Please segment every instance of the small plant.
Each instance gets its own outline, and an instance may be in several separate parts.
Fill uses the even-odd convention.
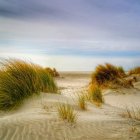
[[[84,95],[78,94],[78,105],[81,110],[86,110],[87,109],[86,98]]]
[[[103,103],[104,102],[101,90],[98,86],[92,84],[91,86],[90,84],[89,90],[88,94],[89,92],[89,96],[90,100],[96,103]]]
[[[126,107],[125,111],[121,114],[122,117],[127,118],[128,118],[140,121],[140,108],[138,107],[132,107],[131,109],[127,107]]]
[[[60,118],[64,120],[66,120],[71,123],[75,123],[77,119],[77,115],[74,111],[72,107],[68,104],[59,104],[58,107],[58,113]]]

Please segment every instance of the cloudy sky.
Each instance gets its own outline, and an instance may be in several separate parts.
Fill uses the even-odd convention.
[[[97,64],[108,62],[118,65],[123,65],[127,69],[140,65],[140,0],[0,0],[0,58],[18,58],[34,62],[43,66],[55,67],[59,70],[64,70],[89,71],[94,69]]]

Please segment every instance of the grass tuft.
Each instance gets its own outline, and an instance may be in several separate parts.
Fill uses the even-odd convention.
[[[89,99],[93,102],[99,105],[99,104],[104,103],[104,102],[101,90],[98,86],[91,84],[89,88],[88,95],[89,93]]]
[[[123,68],[122,67],[118,67],[108,63],[104,64],[106,65],[98,65],[92,75],[92,81],[91,83],[98,86],[102,88],[106,88],[107,87],[112,88],[125,87],[130,88],[128,87],[133,87],[132,81],[128,80],[125,79],[126,75]]]
[[[61,102],[58,106],[58,109],[57,107],[59,116],[62,120],[65,120],[71,123],[75,123],[77,119],[77,115],[74,111],[72,107],[68,104],[61,104]]]
[[[140,108],[138,107],[134,107],[130,108],[126,107],[125,111],[120,115],[123,116],[121,117],[128,118],[140,121]]]
[[[36,69],[39,76],[42,82],[42,91],[44,92],[57,93],[57,89],[58,90],[55,81],[54,83],[54,78],[49,74],[51,73],[49,73],[41,67],[38,66],[34,69]]]
[[[87,110],[86,97],[84,95],[78,94],[78,105],[81,110]]]
[[[128,72],[129,75],[136,74],[140,74],[140,67],[136,67],[132,69]]]
[[[124,71],[122,67],[117,67],[108,63],[104,64],[106,65],[98,65],[95,70],[95,72],[93,72],[92,77],[92,82],[95,83],[100,86],[101,85],[109,81],[111,81],[117,78],[119,78],[123,76],[121,75],[125,75]]]
[[[26,61],[11,59],[13,60],[6,60],[2,62],[1,63],[2,66],[0,70],[0,110],[10,110],[15,108],[19,106],[24,100],[24,99],[36,94],[36,95],[40,93],[41,91],[43,92],[45,91],[52,92],[57,90],[57,88],[53,80],[54,79],[47,74],[43,69],[43,68],[37,65],[33,65],[35,64],[24,62]]]
[[[117,71],[118,71],[119,77],[125,77],[126,75],[126,74],[122,66],[118,66],[120,67],[116,67]]]

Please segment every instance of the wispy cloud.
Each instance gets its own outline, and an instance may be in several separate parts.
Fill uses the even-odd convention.
[[[137,0],[99,0],[38,0],[0,0],[0,56],[12,56],[16,54],[19,58],[24,54],[28,59],[29,54],[33,57],[53,55],[57,57],[62,56],[68,55],[69,59],[73,57],[75,58],[77,63],[84,59],[78,57],[82,57],[88,59],[92,57],[91,59],[94,63],[95,57],[99,59],[99,57],[105,58],[107,59],[111,57],[115,59],[120,58],[126,61],[127,57],[129,60],[134,59],[135,64],[140,65],[137,60],[140,55],[140,15],[139,17],[140,9],[140,2]],[[77,64],[74,66],[71,64],[76,69]],[[54,56],[52,59],[56,59]],[[54,61],[51,59],[52,63]]]

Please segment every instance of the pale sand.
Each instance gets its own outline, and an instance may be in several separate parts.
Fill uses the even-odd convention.
[[[140,106],[140,82],[135,83],[136,89],[123,89],[115,91],[110,90],[104,91],[105,104],[101,107],[97,107],[91,103],[87,103],[89,108],[85,111],[82,111],[77,107],[76,102],[76,95],[87,86],[90,80],[89,75],[85,76],[80,75],[76,77],[72,75],[62,78],[57,79],[58,86],[61,87],[61,95],[51,94],[42,93],[39,97],[33,97],[32,99],[28,99],[17,111],[6,113],[1,112],[0,117],[0,140],[140,140],[140,122],[136,121],[132,121],[128,119],[122,118],[120,114],[123,112],[126,106],[131,106],[135,105]],[[78,118],[77,123],[72,125],[68,123],[61,120],[58,116],[56,107],[57,107],[58,102],[62,102],[71,104],[74,108],[77,113],[78,111]]]

